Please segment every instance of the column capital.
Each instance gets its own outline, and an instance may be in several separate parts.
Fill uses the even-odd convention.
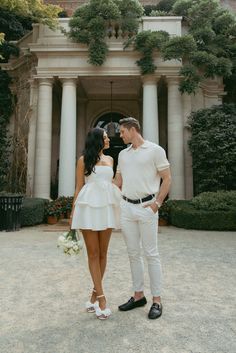
[[[40,86],[43,85],[52,86],[54,81],[54,79],[52,78],[37,78],[37,81]]]
[[[142,83],[145,84],[157,84],[157,83],[160,78],[160,76],[153,75],[149,74],[151,75],[145,75],[141,76]]]
[[[67,85],[67,84],[71,85],[71,84],[73,85],[78,83],[79,81],[78,77],[59,77],[60,82],[64,85],[64,84]]]

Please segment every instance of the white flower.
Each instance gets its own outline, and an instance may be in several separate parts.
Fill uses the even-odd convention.
[[[71,255],[75,254],[79,254],[79,253],[82,248],[82,243],[80,239],[79,234],[75,231],[77,230],[70,230],[69,232],[65,232],[61,235],[58,238],[57,242],[57,246],[62,248],[65,254]]]

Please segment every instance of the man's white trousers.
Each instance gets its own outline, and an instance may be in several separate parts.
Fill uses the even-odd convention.
[[[133,204],[123,200],[121,202],[121,228],[127,247],[131,270],[134,292],[140,292],[144,290],[144,273],[142,253],[142,248],[147,261],[152,296],[160,296],[161,292],[161,278],[162,276],[160,258],[158,250],[158,212],[155,214],[150,207],[144,207],[145,205],[150,204],[150,201],[140,204]]]

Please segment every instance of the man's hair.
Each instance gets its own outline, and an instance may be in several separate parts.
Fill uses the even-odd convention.
[[[136,119],[132,117],[128,117],[124,118],[120,120],[119,119],[119,124],[123,126],[129,130],[133,127],[135,128],[137,132],[140,132],[141,130],[140,125],[137,119]]]

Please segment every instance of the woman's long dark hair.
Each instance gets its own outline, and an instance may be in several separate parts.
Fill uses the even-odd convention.
[[[85,175],[88,176],[94,171],[94,168],[97,163],[100,159],[99,154],[104,147],[104,129],[97,127],[92,129],[88,132],[85,143],[85,148],[83,152],[85,168]]]

